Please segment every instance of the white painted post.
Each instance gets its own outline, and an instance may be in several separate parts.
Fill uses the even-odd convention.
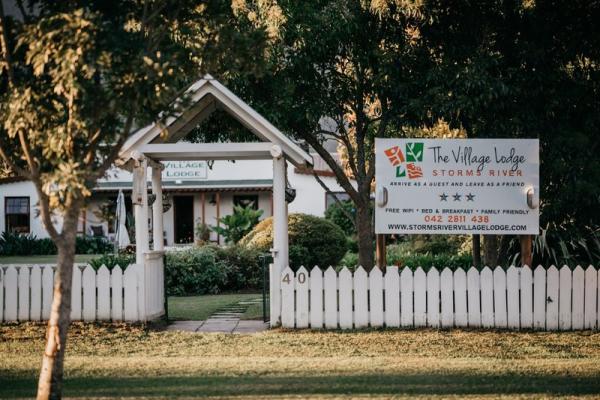
[[[112,299],[111,306],[111,319],[114,321],[123,321],[123,273],[121,267],[117,265],[112,268],[111,274],[111,295]],[[127,264],[123,267],[126,268]]]
[[[457,268],[454,272],[453,276],[454,288],[455,317],[455,327],[468,327],[467,296],[467,277],[465,272],[463,268]]]
[[[5,302],[4,321],[17,321],[18,305],[18,272],[14,266],[9,266],[5,271],[4,277],[5,281],[4,282]]]
[[[572,329],[579,330],[584,328],[584,298],[585,276],[584,270],[579,265],[573,270],[572,277]]]
[[[507,324],[509,328],[518,329],[520,328],[519,286],[519,270],[514,266],[510,266],[506,272],[507,292]]]
[[[386,327],[400,327],[400,280],[397,266],[387,266],[384,278],[385,298],[385,323]]]
[[[126,269],[123,274],[124,301],[123,316],[125,321],[135,321],[139,320],[138,311],[138,295],[137,291],[138,285],[137,264],[130,264]]]
[[[432,327],[440,327],[440,276],[439,272],[435,267],[431,267],[427,273],[427,326]]]
[[[421,327],[426,326],[427,322],[427,277],[425,272],[422,267],[419,266],[415,271],[413,284],[414,288],[414,323],[415,327]]]
[[[494,326],[494,279],[492,270],[487,266],[482,269],[480,274],[481,300],[481,323],[482,327],[489,328]]]
[[[102,265],[97,272],[97,320],[110,320],[111,316],[110,307],[111,302],[110,289],[110,272],[106,266]]]
[[[148,240],[148,209],[147,186],[147,161],[141,154],[137,161],[137,164],[134,169],[133,180],[132,202],[134,210],[136,249],[136,264],[140,265],[144,265],[144,253],[148,251],[149,247]]]
[[[384,319],[383,300],[383,281],[381,269],[378,267],[374,267],[369,274],[369,282],[370,304],[369,320],[371,327],[379,327],[383,326]]]
[[[4,321],[3,320],[4,300],[4,280],[5,282],[4,275],[4,270],[5,269],[0,266],[0,322]]]
[[[338,327],[338,305],[337,282],[337,275],[335,270],[331,266],[324,272],[324,305],[325,327],[329,329],[334,329]]]
[[[19,321],[29,321],[30,301],[29,303],[30,297],[30,267],[25,265],[22,266],[16,268],[19,270],[18,281],[19,289],[18,302],[19,300],[18,312],[18,317]]]
[[[287,204],[285,200],[286,178],[286,161],[280,146],[274,145],[271,149],[271,154],[273,158],[273,268],[273,272],[272,276],[276,277],[271,288],[271,326],[277,326],[281,321],[281,310],[276,309],[280,304],[278,300],[272,297],[274,293],[279,294],[281,287],[281,272],[289,265],[288,256],[288,225]]]
[[[319,329],[323,328],[324,320],[324,316],[323,312],[324,308],[323,301],[323,273],[318,266],[314,266],[310,273],[310,325],[312,329]]]
[[[308,270],[303,266],[300,267],[296,273],[295,283],[296,289],[296,328],[308,328],[309,324],[309,287],[310,283]]]
[[[83,299],[83,306],[82,317],[84,321],[94,321],[96,318],[96,273],[91,266],[88,265],[84,268],[82,277]]]
[[[157,166],[153,166],[152,171],[152,191],[155,196],[155,199],[152,207],[153,219],[153,249],[156,251],[164,251],[163,224],[163,210],[162,187],[162,176],[161,178],[162,169]]]
[[[413,275],[412,270],[408,267],[404,267],[400,274],[400,297],[401,311],[400,316],[401,326],[406,327],[414,327],[413,298]]]
[[[540,264],[534,271],[533,286],[534,284],[533,311],[533,316],[534,328],[542,330],[546,327],[546,278],[546,271]]]
[[[368,299],[368,277],[366,272],[360,265],[354,273],[353,279],[354,285],[354,318],[355,328],[362,328],[367,327],[369,322]]]
[[[294,328],[295,324],[295,306],[294,302],[295,280],[294,273],[288,266],[282,272],[280,277],[281,285],[281,325],[285,328]]]
[[[270,319],[270,326],[275,327],[280,324],[281,314],[281,286],[280,282],[281,276],[279,268],[274,264],[269,264],[269,297]]]
[[[572,280],[571,271],[568,266],[564,265],[559,272],[559,330],[571,330],[571,296]]]
[[[73,265],[72,276],[71,316],[71,320],[78,321],[82,319],[82,272],[78,265]]]
[[[353,284],[352,273],[345,267],[340,271],[338,280],[339,284],[339,323],[341,329],[352,329],[353,325]]]
[[[557,330],[559,326],[559,270],[553,264],[547,271],[547,290],[546,325],[546,330]]]
[[[521,329],[529,329],[533,328],[533,274],[531,268],[528,266],[522,266],[520,273],[520,306],[521,304],[520,313],[520,325]]]
[[[480,327],[481,325],[480,289],[480,276],[479,272],[476,268],[472,267],[467,272],[467,291],[468,313],[468,323],[469,327]]]
[[[41,319],[42,299],[42,269],[40,265],[34,265],[31,270],[31,276],[30,280],[31,294],[30,317],[31,321],[38,321]]]
[[[507,319],[506,296],[506,274],[502,267],[497,266],[493,272],[494,278],[494,312],[495,328],[507,328]]]
[[[454,321],[453,287],[453,274],[451,270],[446,266],[442,271],[440,275],[441,295],[441,321],[442,327],[453,327]]]
[[[596,329],[597,325],[597,298],[598,292],[597,288],[598,272],[591,264],[585,271],[585,294],[584,329]]]
[[[288,219],[287,204],[285,199],[286,181],[286,161],[283,156],[283,152],[279,146],[273,146],[271,153],[273,156],[273,205],[274,237],[275,264],[278,264],[282,269],[287,267],[289,262],[288,257]]]

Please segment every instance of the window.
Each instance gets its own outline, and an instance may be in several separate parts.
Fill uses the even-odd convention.
[[[30,233],[30,212],[29,197],[5,197],[5,231],[13,233]]]
[[[234,195],[233,198],[233,202],[234,206],[240,206],[245,207],[250,206],[255,210],[259,209],[258,208],[258,195],[254,194],[255,195]]]
[[[350,200],[350,196],[345,192],[334,192],[332,193],[327,193],[325,194],[326,198],[325,197],[326,202],[325,209],[328,209],[331,205],[336,203],[335,199],[337,198],[341,202],[345,201]]]

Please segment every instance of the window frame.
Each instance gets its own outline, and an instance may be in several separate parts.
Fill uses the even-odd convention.
[[[5,232],[9,232],[9,215],[27,215],[27,219],[28,223],[26,232],[16,232],[19,233],[23,233],[27,234],[31,233],[31,200],[29,196],[4,196],[4,212],[5,228]],[[27,213],[8,213],[8,206],[9,200],[13,200],[16,199],[27,199]]]

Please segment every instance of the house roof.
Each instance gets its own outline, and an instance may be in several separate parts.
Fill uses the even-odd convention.
[[[122,159],[129,159],[132,152],[147,144],[168,143],[176,143],[187,135],[193,128],[197,126],[219,107],[236,119],[260,139],[260,141],[267,142],[280,146],[286,156],[295,166],[302,167],[312,164],[313,160],[309,154],[252,108],[210,75],[206,76],[190,85],[186,91],[183,99],[175,100],[185,104],[182,111],[166,117],[164,123],[153,123],[138,130],[130,136],[123,146],[120,155]]]
[[[256,191],[271,190],[273,182],[272,179],[255,179],[253,180],[205,180],[201,181],[187,180],[175,181],[169,180],[163,181],[163,190],[168,191],[244,191],[251,190]],[[93,190],[98,192],[124,190],[132,190],[131,182],[118,181],[108,182],[99,182]],[[150,181],[147,185],[150,186]]]

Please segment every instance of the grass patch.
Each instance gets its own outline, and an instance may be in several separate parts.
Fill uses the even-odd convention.
[[[278,330],[249,335],[201,334],[152,330],[138,325],[78,324],[73,324],[66,361],[65,397],[178,397],[201,398],[219,397],[256,398],[290,397],[299,398],[388,398],[392,397],[457,398],[541,398],[581,396],[596,397],[600,392],[600,334],[585,332],[570,333],[446,331],[424,330],[379,330],[359,332],[293,332]],[[44,326],[30,324],[0,326],[0,398],[31,397],[35,394],[35,384],[44,343]]]
[[[0,264],[49,264],[56,263],[57,255],[33,255],[29,256],[0,256]],[[102,256],[97,254],[79,254],[75,256],[75,263],[88,263],[91,259]]]
[[[262,294],[239,294],[234,294],[209,295],[201,296],[172,296],[168,298],[168,305],[169,319],[178,320],[204,320],[219,309],[239,303],[241,301],[262,298]],[[260,318],[262,318],[262,305],[260,311]],[[249,319],[256,319],[254,318],[246,318]]]

